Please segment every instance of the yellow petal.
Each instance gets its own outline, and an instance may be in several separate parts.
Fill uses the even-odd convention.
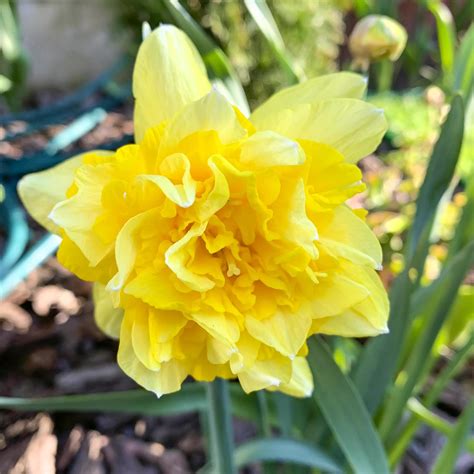
[[[238,374],[239,381],[244,391],[248,393],[258,390],[274,387],[278,389],[281,385],[290,382],[292,371],[292,361],[288,358],[281,355],[276,352],[271,357],[264,360],[258,360],[249,368],[245,371]]]
[[[309,397],[313,390],[313,378],[308,363],[304,357],[296,357],[292,364],[292,373],[290,381],[288,383],[284,383],[277,387],[268,387],[269,390],[273,391],[277,390],[294,397]]]
[[[156,209],[152,209],[135,216],[127,221],[118,234],[115,244],[115,252],[118,271],[115,276],[111,279],[107,286],[108,291],[117,291],[121,289],[126,282],[133,270],[137,253],[137,235],[148,220],[157,220],[159,211]]]
[[[135,64],[133,76],[133,94],[135,98],[135,106],[134,121],[136,142],[140,142],[148,128],[155,126],[164,120],[169,120],[173,117],[188,103],[198,99],[207,93],[211,88],[202,59],[190,39],[180,30],[170,25],[162,25],[147,36],[139,48]]]
[[[189,248],[195,246],[196,239],[204,233],[207,224],[202,224],[196,224],[178,241],[169,247],[165,254],[165,260],[166,264],[180,280],[184,283],[191,289],[198,291],[206,291],[214,287],[214,282],[208,278],[194,273],[186,267],[189,259]]]
[[[156,310],[153,308],[149,308],[149,323],[150,337],[151,341],[155,341],[158,343],[163,343],[167,342],[176,336],[186,324],[187,320],[180,311],[174,311]]]
[[[389,301],[385,290],[378,275],[374,270],[347,262],[342,262],[342,270],[346,276],[354,282],[364,287],[368,293],[367,297],[355,303],[332,317],[328,318],[314,319],[311,331],[320,333],[331,334],[335,334],[347,337],[368,337],[388,332],[387,323],[389,312]]]
[[[272,130],[293,139],[304,139],[324,143],[338,150],[348,162],[353,163],[373,152],[381,141],[387,129],[387,124],[382,110],[377,108],[372,105],[357,99],[338,98],[319,101],[312,104],[302,104],[287,108],[278,113],[263,116],[258,124],[258,130]]]
[[[167,157],[161,164],[161,167],[172,168],[174,172],[181,174],[182,184],[174,184],[168,177],[155,174],[153,175],[141,175],[137,176],[137,180],[143,180],[148,181],[158,186],[166,197],[179,206],[183,208],[189,207],[194,203],[196,190],[196,184],[191,175],[191,166],[188,158],[183,153],[177,153]]]
[[[276,166],[294,166],[303,164],[305,160],[305,155],[303,150],[300,145],[296,142],[271,131],[262,131],[254,134],[242,144],[240,159],[242,163],[248,164],[256,168]]]
[[[329,223],[321,223],[319,228],[320,234],[320,244],[326,248],[333,255],[347,259],[354,263],[362,265],[368,265],[376,269],[380,269],[382,262],[382,250],[380,244],[375,235],[363,220],[356,216],[351,209],[344,205],[336,207]]]
[[[195,309],[198,296],[188,293],[184,293],[177,290],[168,272],[141,271],[124,288],[125,293],[141,300],[159,310],[176,310],[183,311]]]
[[[50,218],[55,224],[63,229],[68,237],[76,244],[92,266],[97,265],[110,251],[113,247],[111,243],[106,243],[92,231],[94,224],[103,211],[102,200],[102,191],[109,181],[112,165],[108,163],[96,165],[85,164],[76,169],[74,183],[77,187],[77,192],[69,198],[56,204],[50,214]]]
[[[365,317],[374,328],[380,333],[384,333],[388,331],[387,324],[389,313],[389,302],[387,293],[378,274],[373,270],[369,268],[350,264],[348,262],[343,264],[344,272],[350,278],[367,288],[369,292],[369,297],[354,305],[353,309]]]
[[[350,278],[344,274],[334,273],[330,273],[327,277],[321,278],[318,284],[313,287],[313,299],[309,302],[310,313],[313,318],[320,318],[339,314],[358,303],[364,300],[369,296],[370,292],[364,285]]]
[[[232,345],[239,339],[240,333],[239,326],[233,317],[217,312],[209,312],[205,313],[201,312],[187,314],[190,320],[194,321],[213,337],[216,339]]]
[[[274,211],[273,217],[269,222],[268,228],[275,233],[274,234],[282,237],[289,242],[297,245],[302,248],[313,258],[317,258],[317,250],[315,243],[318,238],[318,232],[314,224],[308,217],[306,213],[306,196],[304,183],[302,179],[286,181],[282,180],[280,193],[278,199],[273,203],[272,207]]]
[[[247,132],[240,123],[233,107],[221,94],[214,90],[213,90],[200,99],[190,103],[183,108],[170,123],[168,128],[166,129],[160,149],[160,153],[167,153],[177,145],[185,138],[197,132],[210,131],[216,131],[220,140],[224,144],[232,143],[239,140],[246,136]]]
[[[115,308],[110,294],[106,291],[105,286],[99,283],[95,283],[93,287],[94,313],[95,322],[100,329],[111,338],[118,339],[120,334],[120,329],[123,318],[123,310],[120,308]]]
[[[363,315],[352,309],[348,309],[344,313],[331,317],[318,319],[314,320],[311,329],[311,333],[316,334],[316,333],[332,335],[336,335],[344,337],[369,337],[378,335],[388,331],[382,331],[375,328]]]
[[[262,320],[259,320],[251,316],[247,316],[245,322],[246,328],[251,335],[256,339],[273,348],[282,354],[290,358],[294,358],[306,340],[311,323],[311,317],[304,311],[300,311],[292,313],[279,309],[274,315]]]
[[[226,204],[230,196],[228,183],[225,176],[218,167],[215,162],[216,157],[214,156],[209,158],[208,165],[211,170],[214,177],[214,186],[208,196],[204,196],[201,201],[196,204],[196,212],[198,220],[202,222],[209,220],[212,216]]]
[[[142,364],[135,353],[132,343],[132,334],[133,320],[129,318],[125,317],[122,324],[120,338],[119,348],[117,360],[120,367],[126,374],[146,389],[153,392],[159,397],[164,394],[178,391],[187,375],[187,369],[184,362],[176,360],[172,360],[161,364],[159,370],[151,370]]]
[[[57,203],[66,199],[66,192],[73,182],[76,169],[82,163],[85,156],[89,154],[113,154],[110,152],[96,150],[98,151],[89,152],[78,155],[44,171],[39,172],[26,175],[18,182],[18,193],[24,205],[28,212],[35,220],[52,233],[59,234],[59,227],[48,217],[52,210]]]
[[[340,72],[313,78],[302,83],[282,90],[275,94],[253,112],[251,116],[251,121],[259,127],[260,122],[264,122],[265,118],[279,112],[284,109],[293,107],[299,104],[311,104],[321,100],[336,98],[354,98],[358,99],[363,97],[367,86],[367,81],[363,76],[347,72]]]
[[[131,339],[134,353],[141,363],[147,368],[153,370],[159,370],[161,367],[161,363],[153,357],[152,350],[152,343],[156,346],[156,342],[151,340],[149,328],[148,313],[146,306],[142,305],[138,305],[125,310],[125,316],[133,320]]]

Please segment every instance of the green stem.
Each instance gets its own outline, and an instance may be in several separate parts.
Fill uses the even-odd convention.
[[[391,88],[394,70],[394,67],[392,62],[386,59],[384,59],[377,64],[377,91],[380,93],[389,91]]]
[[[218,474],[236,474],[237,472],[233,458],[233,435],[231,413],[231,405],[227,382],[222,379],[218,378],[211,382],[207,386],[207,392],[209,408],[209,425],[210,443],[211,465],[212,471]]]
[[[266,394],[263,389],[256,392],[259,409],[260,427],[261,435],[264,437],[271,437],[272,433],[270,417],[269,409]]]

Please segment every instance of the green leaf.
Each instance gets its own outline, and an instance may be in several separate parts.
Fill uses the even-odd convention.
[[[148,415],[171,415],[203,410],[207,410],[207,402],[205,384],[196,383],[184,384],[180,391],[172,394],[165,395],[159,399],[152,393],[141,389],[128,391],[80,395],[71,395],[42,398],[22,398],[0,397],[0,409],[7,409],[21,411],[76,412],[130,413]],[[230,384],[230,389],[233,413],[237,416],[248,419],[255,420],[258,415],[258,408],[255,396],[245,394],[238,384]]]
[[[428,9],[434,16],[436,20],[438,40],[442,68],[445,78],[446,84],[451,84],[454,63],[454,59],[456,44],[456,35],[455,26],[452,14],[447,6],[439,0],[433,0],[428,2]]]
[[[403,385],[396,387],[384,411],[380,426],[380,432],[383,439],[394,438],[394,430],[401,418],[405,406],[420,378],[424,373],[426,362],[430,357],[432,347],[450,311],[465,276],[474,262],[474,240],[450,261],[450,265],[443,273],[443,278],[439,284],[437,293],[431,297],[428,313],[425,317],[425,323],[422,329],[421,334],[411,352],[407,365],[404,369],[405,376]]]
[[[348,462],[355,472],[369,474],[383,474],[389,472],[386,456],[382,444],[362,399],[349,378],[341,372],[325,342],[319,337],[309,339],[309,360],[314,379],[315,388],[313,395]]]
[[[287,75],[290,83],[295,84],[302,80],[302,76],[296,69],[287,51],[282,37],[271,12],[265,0],[244,0],[247,9],[271,48],[277,59]]]
[[[249,108],[247,100],[241,84],[235,71],[226,55],[195,21],[177,0],[162,0],[162,5],[164,6],[176,25],[188,35],[199,51],[210,72],[211,79],[215,78],[223,82],[226,88],[242,112],[247,115],[249,114]]]
[[[460,91],[467,102],[473,90],[474,80],[474,26],[472,23],[461,41],[458,51],[455,58],[454,67],[454,81],[453,86],[454,92]]]
[[[437,459],[432,471],[433,474],[443,474],[453,472],[457,458],[463,447],[470,433],[471,428],[474,422],[474,398],[465,409],[457,422],[453,431],[449,437],[446,443]]]
[[[452,180],[462,145],[464,130],[464,107],[462,97],[456,94],[452,101],[450,111],[446,120],[442,127],[440,135],[435,145],[424,180],[417,199],[417,209],[412,231],[409,237],[407,256],[410,263],[413,259],[412,264],[419,273],[422,271],[428,243],[423,237],[429,235],[438,204],[444,193]]]
[[[392,381],[399,363],[400,355],[403,347],[410,321],[409,307],[411,294],[416,288],[423,269],[429,246],[429,239],[437,207],[441,198],[451,182],[459,155],[463,138],[464,124],[464,110],[462,98],[457,95],[453,98],[450,110],[432,154],[424,181],[419,193],[415,218],[406,246],[406,270],[395,280],[390,293],[391,308],[389,322],[389,334],[374,338],[365,345],[361,355],[352,373],[352,379],[363,398],[370,413],[374,412],[380,404],[387,388]],[[418,274],[414,282],[410,277],[411,273]]]
[[[235,464],[240,468],[252,463],[261,461],[266,462],[274,462],[278,461],[282,462],[302,465],[322,470],[326,472],[337,473],[343,472],[341,467],[328,455],[318,448],[296,440],[284,438],[271,438],[269,439],[257,439],[246,443],[238,447],[235,452]]]

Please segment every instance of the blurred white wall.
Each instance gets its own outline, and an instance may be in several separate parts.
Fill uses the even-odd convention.
[[[29,76],[29,87],[36,90],[42,88],[72,88],[94,78],[116,61],[123,49],[126,39],[117,37],[117,24],[115,20],[115,13],[110,6],[111,2],[106,0],[18,0],[17,5],[23,44],[28,54],[30,63]]]

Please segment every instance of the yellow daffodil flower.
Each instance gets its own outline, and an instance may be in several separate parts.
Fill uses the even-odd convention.
[[[120,339],[118,363],[132,379],[159,395],[179,390],[187,375],[204,382],[218,377],[237,378],[246,392],[262,389],[278,390],[296,396],[308,396],[314,387],[306,359],[308,336],[317,333],[356,337],[373,336],[387,331],[388,300],[377,273],[382,261],[381,247],[363,219],[363,214],[348,207],[344,202],[364,189],[356,161],[375,150],[387,128],[382,111],[361,100],[367,85],[364,79],[352,73],[338,73],[316,78],[277,93],[247,117],[211,86],[201,59],[187,35],[172,26],[164,25],[150,33],[142,43],[136,61],[133,80],[136,143],[119,148],[115,153],[99,151],[79,155],[51,169],[24,177],[19,184],[19,195],[34,219],[63,238],[57,255],[60,262],[81,278],[94,282],[95,314],[97,324],[109,335]]]

